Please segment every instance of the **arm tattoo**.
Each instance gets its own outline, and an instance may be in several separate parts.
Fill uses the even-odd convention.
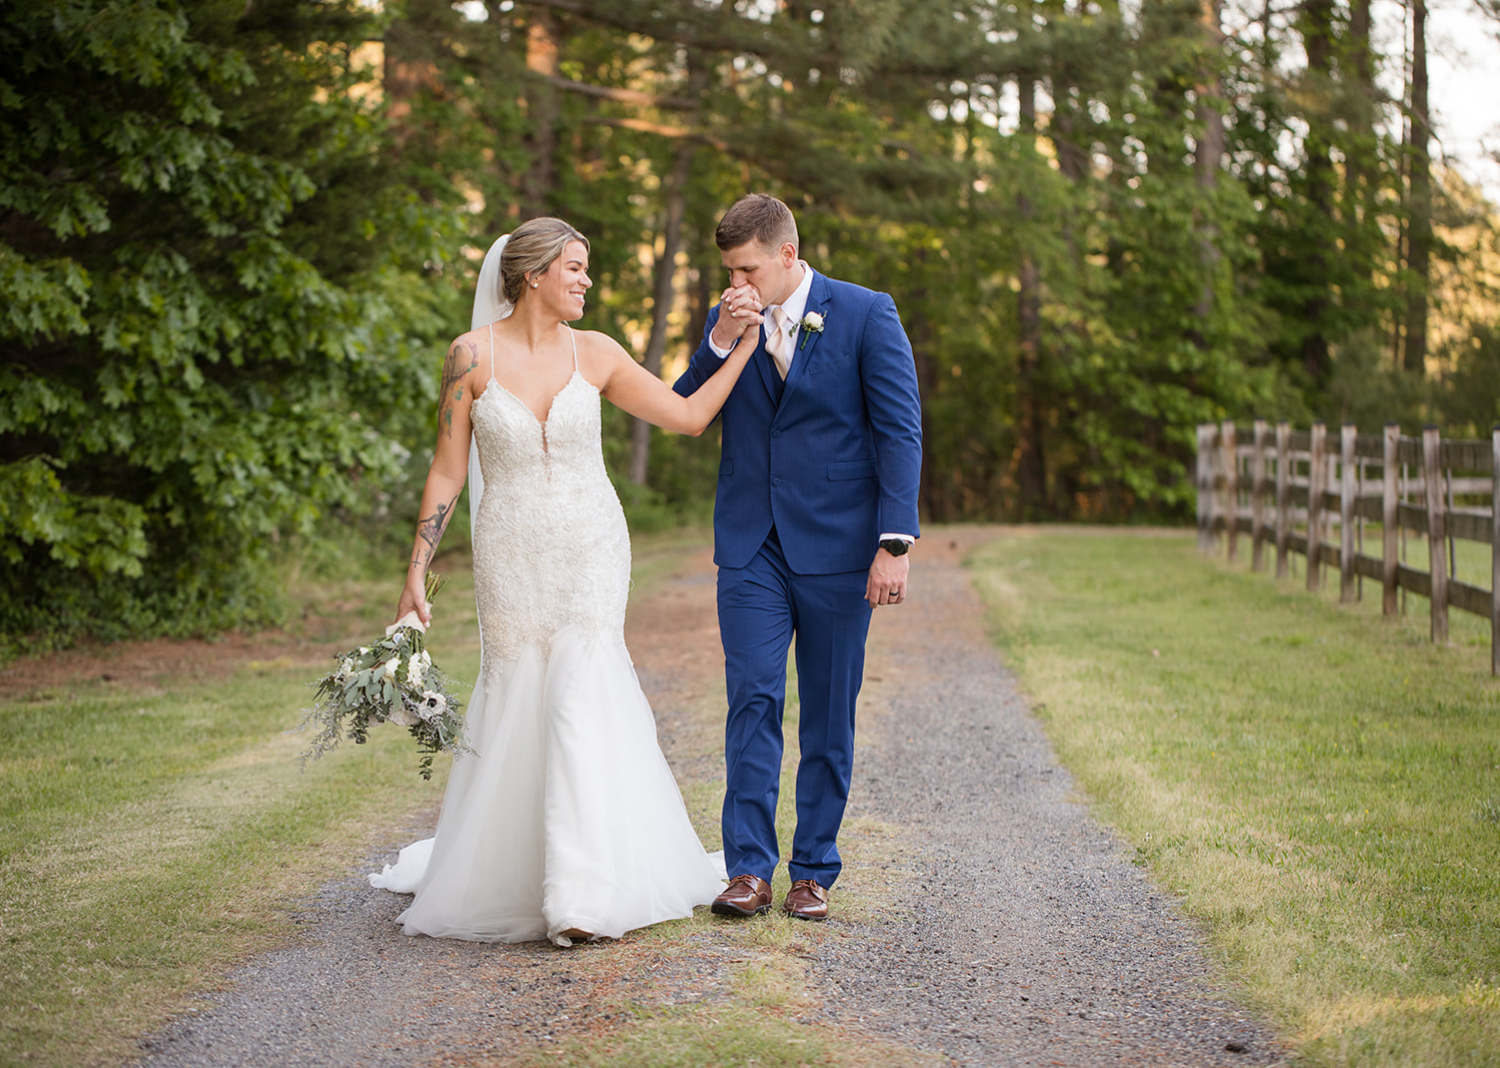
[[[454,406],[463,396],[462,378],[479,366],[478,351],[472,344],[459,341],[451,347],[444,364],[440,398],[440,417],[441,431],[445,436],[451,434]]]
[[[435,554],[439,542],[452,516],[458,498],[456,494],[453,499],[446,504],[439,503],[432,515],[423,518],[418,522],[417,533],[423,545],[419,546],[410,563],[410,569],[425,568],[430,562]]]

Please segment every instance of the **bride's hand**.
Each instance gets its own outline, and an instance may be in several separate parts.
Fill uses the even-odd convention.
[[[431,624],[431,606],[426,602],[423,577],[413,572],[407,582],[400,599],[396,613],[396,620],[403,618],[408,612],[415,611],[425,627]]]
[[[740,337],[759,327],[762,321],[760,314],[763,307],[759,293],[753,286],[748,285],[728,288],[721,293],[720,315],[712,332],[713,342],[721,350],[732,349]]]

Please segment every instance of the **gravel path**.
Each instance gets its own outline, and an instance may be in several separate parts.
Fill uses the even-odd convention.
[[[864,925],[855,938],[823,944],[817,974],[830,992],[825,998],[826,1014],[878,1035],[943,1053],[962,1064],[1050,1065],[1121,1064],[1242,1065],[1276,1063],[1283,1054],[1268,1029],[1235,1005],[1214,982],[1201,938],[1175,905],[1131,863],[1129,850],[1089,816],[1014,681],[984,637],[983,608],[959,563],[976,538],[972,533],[937,545],[927,538],[913,576],[914,599],[895,613],[878,613],[873,644],[895,678],[879,743],[861,752],[851,813],[906,828],[896,863],[904,871],[882,923]]]
[[[984,637],[981,606],[959,563],[981,534],[969,531],[946,540],[924,539],[913,572],[913,601],[876,613],[848,829],[847,873],[833,894],[834,917],[824,925],[798,924],[793,954],[807,972],[811,1023],[846,1035],[853,1049],[866,1036],[963,1065],[1271,1064],[1283,1055],[1270,1032],[1234,1004],[1214,980],[1198,933],[1131,862],[1128,851],[1088,816],[1014,683]],[[537,1051],[569,1036],[605,1034],[626,1024],[620,1005],[710,1004],[731,997],[737,967],[754,957],[753,923],[697,922],[629,936],[617,943],[557,951],[545,943],[499,946],[405,938],[392,920],[409,899],[370,889],[360,875],[387,858],[373,855],[305,903],[294,943],[240,969],[195,1012],[141,1041],[150,1066],[488,1065]],[[684,783],[722,776],[716,748],[722,704],[710,563],[698,553],[646,603],[633,609],[628,641],[659,717],[664,748]],[[428,811],[392,837],[391,849],[430,832],[436,814]]]

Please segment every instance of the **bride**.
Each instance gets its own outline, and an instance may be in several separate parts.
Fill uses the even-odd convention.
[[[658,744],[654,719],[622,640],[631,554],[624,516],[602,461],[599,396],[642,419],[674,431],[700,434],[717,414],[759,341],[760,303],[739,291],[730,305],[745,327],[734,351],[695,394],[681,398],[603,333],[573,331],[590,286],[587,239],[560,219],[528,220],[491,248],[481,269],[472,328],[451,345],[442,376],[437,450],[424,490],[410,570],[397,612],[431,619],[423,594],[426,571],[468,476],[473,522],[473,564],[482,648],[480,673],[467,712],[467,740],[474,750],[453,764],[435,837],[408,847],[370,884],[416,896],[398,920],[409,935],[515,942],[545,937],[562,946],[687,916],[722,890],[723,856],[703,851]]]

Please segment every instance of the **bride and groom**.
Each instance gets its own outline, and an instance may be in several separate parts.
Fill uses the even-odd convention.
[[[425,488],[409,577],[397,611],[431,619],[422,591],[425,573],[467,478],[473,515],[474,573],[482,647],[481,670],[467,709],[469,753],[455,760],[435,837],[408,847],[371,884],[416,895],[399,919],[407,933],[488,941],[551,940],[563,946],[689,915],[697,905],[727,916],[753,916],[771,909],[787,651],[795,643],[800,705],[795,831],[785,912],[820,921],[841,866],[836,841],[852,774],[855,708],[872,608],[902,603],[917,520],[921,415],[912,352],[890,297],[822,276],[799,259],[795,219],[781,200],[750,194],[726,211],[715,235],[730,282],[684,375],[669,389],[604,334],[573,331],[590,287],[587,239],[559,219],[532,219],[492,247],[480,273],[472,330],[455,341],[444,365],[437,451]],[[720,416],[723,446],[715,509],[715,560],[728,701],[722,855],[703,850],[657,742],[655,723],[622,640],[631,555],[623,513],[603,466],[599,397],[669,430],[698,434]]]

